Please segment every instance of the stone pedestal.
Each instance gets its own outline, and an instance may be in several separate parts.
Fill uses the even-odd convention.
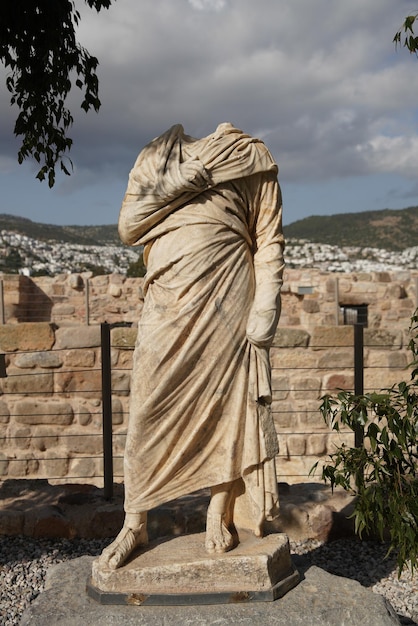
[[[273,534],[259,539],[250,533],[240,534],[241,542],[236,548],[222,555],[208,555],[204,547],[205,533],[199,533],[156,542],[130,560],[126,565],[116,570],[101,567],[97,559],[93,562],[91,579],[87,587],[89,595],[103,604],[172,605],[211,604],[274,600],[282,596],[299,582],[299,576],[291,561],[288,540],[286,534]]]

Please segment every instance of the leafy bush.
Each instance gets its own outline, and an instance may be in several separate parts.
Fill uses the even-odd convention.
[[[128,268],[126,273],[127,277],[135,278],[136,277],[143,277],[146,272],[146,268],[143,259],[143,255],[141,251],[136,262],[131,262]]]
[[[343,390],[334,398],[326,394],[322,399],[321,411],[326,422],[337,432],[342,427],[351,429],[355,433],[360,427],[364,432],[364,446],[356,448],[343,444],[330,456],[331,462],[322,468],[322,478],[333,486],[340,486],[357,497],[353,514],[356,533],[361,537],[363,532],[377,534],[380,538],[389,540],[389,552],[396,549],[399,575],[407,563],[412,571],[418,567],[418,347],[418,308],[411,320],[409,347],[413,356],[411,379],[409,383],[402,382],[382,392],[357,395]]]

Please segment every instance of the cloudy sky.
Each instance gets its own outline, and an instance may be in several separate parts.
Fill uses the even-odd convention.
[[[75,90],[68,102],[76,120],[70,134],[75,143],[70,155],[76,168],[71,178],[59,176],[53,191],[35,179],[36,169],[32,164],[17,165],[18,143],[12,132],[17,111],[9,105],[9,95],[3,84],[0,95],[0,212],[19,215],[41,222],[59,224],[95,224],[116,223],[129,172],[138,152],[147,142],[180,121],[188,134],[199,137],[212,133],[220,122],[229,121],[247,132],[263,139],[279,164],[286,224],[311,215],[418,206],[418,60],[403,49],[396,51],[391,40],[406,15],[418,10],[416,0],[177,0],[116,0],[109,10],[98,15],[76,0],[83,17],[79,30],[79,41],[100,60],[99,75],[102,106],[99,115],[80,110],[81,94]]]

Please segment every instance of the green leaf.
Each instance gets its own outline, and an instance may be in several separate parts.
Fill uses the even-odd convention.
[[[80,21],[80,14],[73,1],[53,2],[34,2],[30,0],[20,0],[16,2],[0,2],[0,59],[10,71],[6,79],[6,86],[9,92],[11,105],[19,108],[14,130],[15,135],[22,139],[18,155],[18,163],[31,157],[42,165],[36,176],[41,181],[47,177],[49,186],[54,185],[56,165],[71,147],[73,141],[66,135],[74,119],[64,104],[72,88],[71,77],[75,73],[75,86],[83,91],[82,107],[86,112],[92,108],[97,112],[100,107],[98,92],[99,83],[96,71],[99,61],[77,42],[75,30]],[[86,0],[88,5],[98,11],[111,5],[112,0]],[[63,171],[69,174],[69,169],[64,167]]]

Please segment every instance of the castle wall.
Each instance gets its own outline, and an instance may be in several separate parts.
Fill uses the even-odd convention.
[[[0,477],[40,477],[53,481],[102,483],[103,470],[101,433],[102,425],[100,322],[136,321],[141,311],[142,279],[127,279],[119,275],[89,278],[90,324],[83,322],[85,311],[85,275],[69,275],[50,279],[23,279],[19,277],[3,277],[5,310],[9,318],[0,328],[0,351],[5,354],[7,377],[0,380]],[[409,273],[348,276],[339,277],[338,286],[340,300],[336,301],[335,276],[318,272],[289,270],[284,287],[282,316],[271,353],[273,389],[273,413],[280,443],[280,452],[277,465],[279,479],[292,483],[320,479],[307,476],[314,462],[332,452],[335,445],[344,439],[351,443],[350,436],[330,432],[319,412],[320,396],[342,388],[352,389],[354,384],[353,326],[335,325],[341,318],[339,304],[368,304],[369,324],[364,333],[364,385],[366,391],[383,389],[408,378],[408,326],[416,301],[416,276]],[[115,462],[114,467],[116,480],[121,480],[124,437],[127,426],[131,367],[136,328],[114,327],[111,333],[112,394]],[[43,302],[46,321],[26,321]]]

